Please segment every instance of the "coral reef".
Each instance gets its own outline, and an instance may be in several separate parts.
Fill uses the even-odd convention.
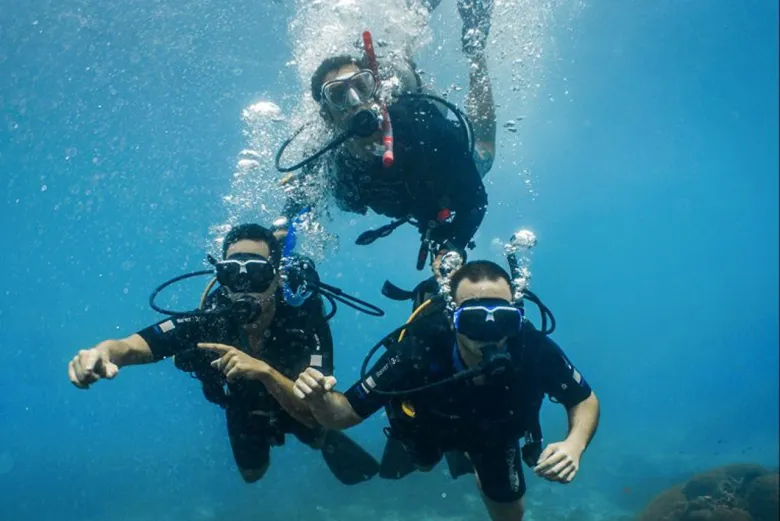
[[[749,464],[736,464],[710,470],[694,476],[684,483],[663,492],[652,501],[639,516],[639,521],[772,521],[778,520],[778,473],[757,465]]]
[[[775,521],[780,518],[779,483],[780,474],[774,473],[755,478],[749,485],[746,496],[748,510],[753,517],[755,521]]]

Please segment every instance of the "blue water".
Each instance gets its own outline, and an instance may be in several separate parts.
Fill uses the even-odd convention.
[[[245,486],[233,466],[220,409],[204,401],[197,384],[166,364],[124,369],[116,380],[79,392],[67,381],[66,364],[78,349],[134,331],[157,319],[147,305],[148,292],[163,279],[201,266],[209,227],[225,219],[221,196],[229,190],[231,168],[242,145],[240,109],[262,96],[280,96],[295,84],[285,32],[291,10],[282,3],[236,0],[101,2],[87,0],[0,2],[0,232],[2,237],[0,319],[0,520],[242,520],[400,518],[485,519],[468,478],[452,481],[440,470],[397,482],[374,481],[351,490],[338,485],[316,455],[292,441],[274,453],[271,470],[260,484]],[[499,129],[498,161],[489,178],[490,207],[472,256],[496,259],[490,239],[507,237],[520,225],[533,227],[540,240],[533,257],[533,288],[553,310],[559,323],[555,338],[585,374],[602,401],[602,424],[575,483],[566,487],[549,485],[528,474],[528,499],[542,503],[533,519],[563,519],[568,508],[617,519],[635,513],[657,492],[697,470],[734,461],[778,465],[778,9],[776,2],[661,2],[592,2],[556,38],[559,59],[547,64],[546,84],[523,125],[523,162],[534,174],[533,198],[516,172],[505,132]],[[408,314],[408,307],[381,301],[378,291],[385,277],[409,286],[421,276],[413,269],[416,235],[404,229],[364,250],[350,244],[359,230],[342,215],[334,227],[344,237],[338,255],[321,263],[322,278],[384,305],[389,315],[381,321],[342,310],[334,322],[337,374],[345,387],[354,379],[365,349]],[[384,420],[378,417],[355,429],[354,436],[379,457]],[[543,418],[548,442],[565,434],[565,416],[556,406],[547,404]],[[499,109],[499,125],[514,116]],[[195,299],[200,287],[187,288],[186,297]]]

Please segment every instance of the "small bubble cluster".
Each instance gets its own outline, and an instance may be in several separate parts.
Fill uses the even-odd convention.
[[[536,236],[531,230],[525,229],[521,229],[514,233],[508,242],[504,245],[504,252],[510,267],[512,282],[514,300],[519,301],[523,298],[525,291],[529,287],[532,274],[530,270],[530,255],[532,248],[536,246],[537,240]]]

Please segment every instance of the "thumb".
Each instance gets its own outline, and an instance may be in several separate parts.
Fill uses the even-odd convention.
[[[97,360],[94,366],[94,372],[100,376],[107,379],[112,379],[117,375],[119,371],[119,367],[108,359],[106,355],[101,355]]]
[[[324,378],[323,387],[326,392],[330,391],[334,388],[337,383],[337,381],[335,377],[331,376],[328,376]]]
[[[107,379],[113,379],[117,375],[119,371],[119,367],[115,364],[109,361],[104,361],[104,372],[103,376]]]

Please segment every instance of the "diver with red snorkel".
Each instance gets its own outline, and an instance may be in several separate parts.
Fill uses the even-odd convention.
[[[363,56],[337,55],[324,60],[311,77],[311,96],[320,104],[320,115],[336,137],[305,158],[285,158],[285,151],[300,131],[283,144],[275,157],[278,171],[292,174],[284,177],[288,198],[283,214],[289,221],[308,211],[315,211],[324,196],[321,183],[312,183],[319,175],[319,169],[324,167],[331,193],[340,209],[365,215],[369,209],[393,219],[388,225],[362,233],[355,242],[360,245],[370,244],[406,223],[416,226],[422,236],[417,258],[417,268],[422,269],[428,260],[434,261],[447,251],[473,247],[472,239],[483,219],[487,206],[487,195],[482,179],[492,166],[496,130],[494,108],[484,53],[493,1],[462,0],[457,3],[464,22],[463,49],[471,61],[469,95],[467,101],[468,116],[450,102],[427,92],[412,63],[384,63],[377,58],[371,33],[367,31],[362,34]],[[401,80],[400,95],[383,97],[382,80],[392,76]]]

